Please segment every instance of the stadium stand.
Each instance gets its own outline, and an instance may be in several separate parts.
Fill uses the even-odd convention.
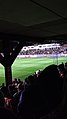
[[[40,56],[41,57],[46,56],[50,56],[48,55],[55,54],[53,55],[58,54],[60,56],[67,56],[67,45],[61,45],[57,43],[52,43],[54,44],[45,44],[37,45],[29,46],[25,47],[25,45],[21,50],[18,56],[16,57],[39,57]]]

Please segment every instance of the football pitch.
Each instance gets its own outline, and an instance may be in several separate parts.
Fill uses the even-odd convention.
[[[16,60],[14,62],[12,66],[12,78],[13,80],[16,76],[16,78],[21,78],[19,79],[23,80],[28,76],[31,74],[33,74],[35,71],[40,69],[41,70],[45,68],[47,66],[51,64],[59,64],[63,62],[63,63],[67,62],[67,57],[57,57],[59,58],[53,57],[55,58],[51,57],[42,57],[40,58],[16,58]],[[4,82],[5,83],[4,68],[0,63],[0,85]]]

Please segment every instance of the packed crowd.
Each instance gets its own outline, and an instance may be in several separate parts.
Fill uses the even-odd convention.
[[[46,67],[45,69],[40,71],[40,70],[37,71],[33,74],[29,76],[23,81],[19,79],[15,78],[12,82],[12,84],[8,85],[8,87],[5,86],[4,83],[2,85],[0,89],[0,114],[2,117],[4,119],[3,115],[5,118],[16,119],[14,118],[23,119],[67,119],[67,85],[67,61],[66,63],[62,63],[58,65],[53,65],[55,64]]]
[[[62,53],[67,54],[67,47],[63,46],[59,46],[61,47],[51,48],[39,49],[34,49],[22,50],[24,51],[21,50],[19,54],[20,55],[33,55],[46,54],[54,54],[58,53],[58,54]]]

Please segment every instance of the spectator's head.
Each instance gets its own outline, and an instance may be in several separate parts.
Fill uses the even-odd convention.
[[[17,82],[18,80],[18,83],[24,83],[21,81],[22,80],[18,78]]]
[[[23,91],[24,90],[24,86],[21,82],[19,85],[18,83],[18,91]]]
[[[64,77],[66,72],[65,68],[64,63],[62,63],[58,65],[59,72],[61,77]]]
[[[57,65],[55,65],[53,64],[46,67],[41,73],[39,76],[40,79],[42,79],[42,81],[45,81],[46,79],[52,81],[52,80],[54,81],[56,79],[57,80],[56,78],[59,78],[61,76],[59,75],[59,71],[58,71]],[[55,79],[54,79],[55,78]]]
[[[2,83],[2,87],[6,86],[4,85],[6,84]]]
[[[65,68],[67,71],[67,62],[65,62]]]
[[[28,81],[30,85],[33,85],[34,84],[36,79],[35,79],[34,75],[30,75],[29,77],[28,75]]]
[[[7,95],[8,97],[8,88],[6,86],[2,86],[1,89],[1,90],[6,98]]]

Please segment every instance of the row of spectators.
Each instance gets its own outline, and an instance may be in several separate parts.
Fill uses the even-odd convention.
[[[12,118],[8,117],[11,119],[14,117],[14,119],[16,118],[21,119],[55,119],[67,119],[67,85],[67,62],[57,65],[53,65],[55,64],[46,67],[45,69],[40,71],[40,70],[37,71],[33,74],[29,76],[23,81],[19,79],[15,78],[12,83],[7,87],[2,84],[2,86],[0,90],[0,107],[3,109],[8,109],[11,113],[12,114],[13,112],[14,116]],[[5,113],[6,117],[8,116],[8,113]],[[4,111],[0,112],[2,115]],[[3,118],[3,115],[2,116]]]
[[[20,50],[22,51],[18,54],[21,55],[33,55],[46,54],[54,54],[58,53],[58,54],[62,53],[67,54],[67,47],[61,46],[59,47],[51,48],[39,49],[34,49],[22,50],[24,51]]]

